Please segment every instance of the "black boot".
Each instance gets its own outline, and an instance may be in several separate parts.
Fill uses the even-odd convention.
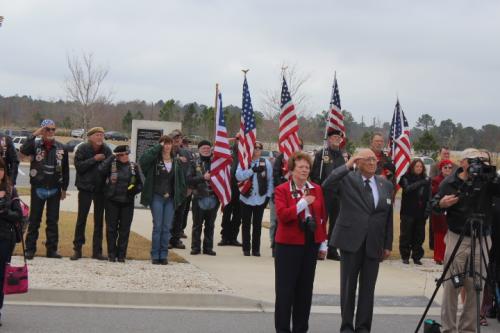
[[[81,258],[82,258],[82,254],[81,249],[76,249],[75,248],[74,253],[70,258],[70,260],[77,260]]]

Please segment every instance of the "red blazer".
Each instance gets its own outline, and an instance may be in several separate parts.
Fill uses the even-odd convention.
[[[282,244],[305,245],[305,233],[301,229],[299,225],[299,218],[297,214],[297,202],[301,199],[292,197],[291,182],[289,181],[275,188],[275,206],[277,217],[277,229],[275,237],[275,241]],[[318,184],[308,182],[314,188],[310,188],[310,194],[316,197],[315,201],[309,207],[309,211],[316,221],[315,242],[320,243],[326,240],[326,234],[327,216],[322,189]],[[305,213],[303,210],[300,214],[300,218],[304,219]]]

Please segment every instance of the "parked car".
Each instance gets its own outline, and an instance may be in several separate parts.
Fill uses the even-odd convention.
[[[71,137],[78,138],[82,138],[84,136],[85,132],[86,131],[82,128],[78,129],[72,129],[70,133]]]
[[[273,151],[269,150],[262,150],[261,155],[262,158],[268,159],[271,163],[272,164],[274,164],[275,159],[275,155],[274,155]]]
[[[66,150],[69,152],[73,152],[76,146],[84,141],[80,139],[74,139],[69,141],[65,144],[65,145]]]
[[[27,139],[27,137],[25,136],[17,136],[12,138],[13,143],[16,150],[17,151],[19,151],[21,146],[22,146]]]
[[[31,131],[24,129],[19,130],[7,129],[2,129],[0,132],[1,134],[9,136],[12,138],[17,137],[28,137],[32,135],[32,131]]]
[[[115,131],[109,131],[104,133],[104,136],[106,140],[124,141],[128,141],[128,136],[122,133]]]
[[[423,161],[426,170],[427,176],[428,174],[429,176],[431,167],[435,162],[431,157],[425,156],[419,156],[415,157],[418,158]]]

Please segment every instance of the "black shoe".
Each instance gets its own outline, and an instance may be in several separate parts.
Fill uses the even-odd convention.
[[[415,265],[423,265],[423,264],[419,259],[415,259],[413,260]]]
[[[32,260],[34,258],[35,254],[35,252],[29,251],[25,251],[25,256],[27,260]]]
[[[168,245],[168,249],[172,249],[173,248],[172,244],[169,243]]]
[[[250,251],[243,251],[244,256],[250,256]]]
[[[82,254],[81,250],[74,250],[74,254],[70,257],[70,260],[77,260],[81,258],[82,258]]]
[[[201,253],[201,251],[196,249],[192,249],[194,250],[191,250],[190,254],[193,255],[197,255]]]
[[[63,257],[56,251],[54,252],[48,252],[46,256],[48,258],[62,259],[61,258]]]
[[[179,241],[173,244],[172,245],[173,248],[180,249],[184,249],[186,248],[184,244],[183,245],[182,241],[179,240]]]
[[[92,259],[100,260],[103,261],[109,259],[101,254],[94,254],[92,257]]]
[[[229,242],[229,245],[234,246],[240,247],[243,245],[237,240],[233,240]]]
[[[337,251],[335,250],[333,251],[328,251],[327,256],[326,258],[330,260],[339,261],[340,261],[341,258],[340,257]]]
[[[186,239],[187,237],[187,236],[183,231],[182,234],[181,233],[180,238]]]
[[[212,256],[216,256],[216,252],[210,249],[211,250],[203,250],[203,254],[209,255]]]
[[[168,259],[161,259],[160,262],[161,265],[168,265]]]
[[[409,259],[402,259],[403,264],[407,264],[408,266],[409,262]]]
[[[252,255],[258,257],[262,256],[261,255],[260,252],[253,252]]]
[[[222,240],[216,245],[221,246],[227,246],[231,245],[231,242],[226,240]]]
[[[120,263],[125,263],[125,258],[119,258],[116,260]]]
[[[116,262],[116,257],[114,256],[109,256],[108,259],[109,262]]]
[[[153,259],[152,262],[153,265],[159,265],[160,264],[160,260],[158,259]]]

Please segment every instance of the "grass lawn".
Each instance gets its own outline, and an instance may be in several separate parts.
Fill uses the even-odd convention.
[[[72,212],[61,212],[59,223],[59,253],[65,257],[70,257],[73,253],[73,240],[77,214]],[[146,260],[150,259],[151,242],[133,231],[130,235],[127,253],[127,259]],[[89,214],[87,222],[85,238],[87,243],[83,246],[83,257],[91,257],[92,253],[93,218],[93,214]],[[37,245],[37,256],[46,256],[45,241],[45,216],[40,227],[40,233]],[[172,262],[177,262],[186,263],[187,261],[182,257],[176,254],[174,251],[170,250],[168,260]],[[15,254],[19,256],[22,252],[20,243],[16,245]],[[103,254],[106,256],[107,248],[104,234],[103,245]]]

